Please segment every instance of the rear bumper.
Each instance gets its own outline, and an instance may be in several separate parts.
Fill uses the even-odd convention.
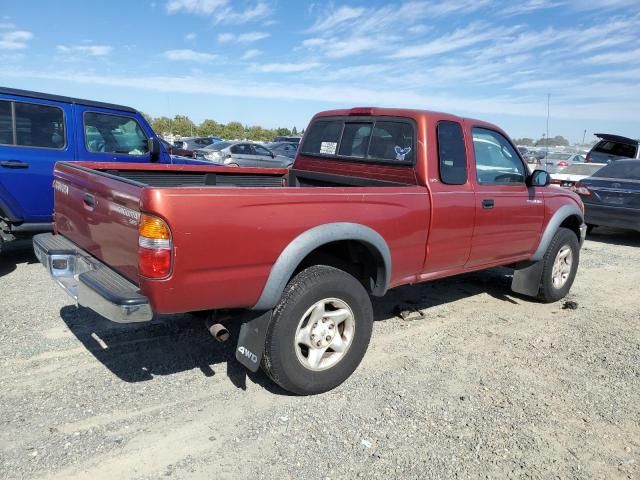
[[[138,287],[116,272],[62,236],[45,233],[34,236],[33,243],[36,256],[56,282],[73,298],[81,305],[89,308],[111,321],[122,323],[142,322],[152,320],[153,314],[148,299],[140,293]]]
[[[635,230],[640,231],[640,210],[621,207],[596,205],[585,203],[585,222],[592,225]]]

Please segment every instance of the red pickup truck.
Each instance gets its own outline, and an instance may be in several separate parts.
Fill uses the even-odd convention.
[[[252,314],[244,316],[235,357],[254,372],[260,365],[277,384],[296,394],[315,394],[336,387],[356,369],[366,351],[372,331],[373,316],[370,295],[381,296],[391,288],[497,266],[513,267],[513,291],[551,302],[564,298],[573,283],[585,234],[582,203],[576,193],[549,187],[550,177],[544,170],[531,173],[510,139],[500,128],[485,122],[435,112],[380,108],[356,108],[321,112],[311,119],[292,170],[173,165],[58,163],[55,169],[55,233],[35,236],[34,251],[50,273],[77,302],[116,322],[149,321],[154,314],[242,309]]]

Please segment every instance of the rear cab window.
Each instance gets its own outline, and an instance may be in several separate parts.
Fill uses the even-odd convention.
[[[467,183],[467,158],[462,127],[459,122],[449,121],[440,121],[437,125],[437,132],[438,154],[440,179],[444,184],[453,185],[463,185]]]
[[[86,150],[92,153],[124,154],[134,156],[142,156],[148,154],[148,138],[135,118],[118,115],[86,111],[83,116]]]
[[[340,117],[338,118],[321,118],[315,121],[309,128],[300,151],[303,155],[343,160],[390,163],[410,165],[414,165],[415,145],[415,126],[411,120],[391,117]]]

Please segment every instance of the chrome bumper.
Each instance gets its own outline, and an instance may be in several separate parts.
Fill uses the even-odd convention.
[[[587,225],[584,223],[580,225],[580,245],[582,246],[586,238],[587,232]]]
[[[33,242],[35,255],[47,270],[52,278],[79,304],[93,310],[109,320],[120,323],[128,323],[150,321],[154,316],[147,298],[140,293],[138,287],[62,236],[45,233],[35,236]]]

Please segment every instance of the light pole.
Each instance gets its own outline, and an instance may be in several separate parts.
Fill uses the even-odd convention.
[[[547,104],[547,108],[546,129],[546,149],[548,153],[549,132],[549,126],[550,106],[550,93],[548,93]]]
[[[583,147],[585,143],[585,139],[587,131],[586,128],[583,133],[582,145]]]

